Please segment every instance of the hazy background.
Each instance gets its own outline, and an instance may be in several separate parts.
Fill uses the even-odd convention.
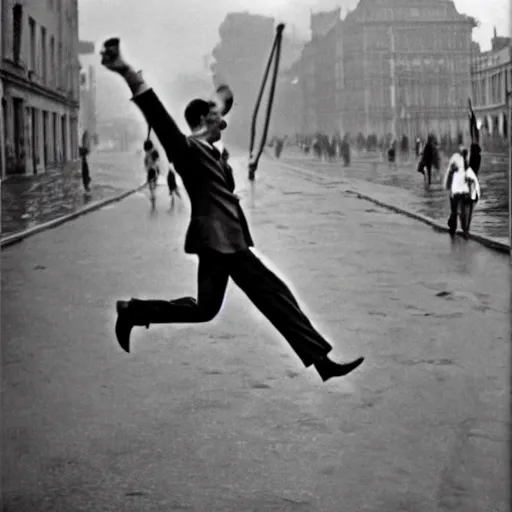
[[[298,39],[309,40],[309,17],[311,11],[327,10],[338,6],[342,6],[342,16],[357,4],[356,0],[119,0],[79,0],[79,16],[80,38],[97,42],[98,46],[106,37],[117,36],[122,37],[124,49],[136,66],[144,69],[146,78],[157,88],[165,103],[174,113],[178,113],[177,120],[181,122],[183,104],[194,95],[209,92],[209,73],[205,65],[204,57],[211,52],[219,39],[218,28],[228,12],[244,11],[271,16],[287,24],[286,32],[289,37],[293,32]],[[509,35],[509,0],[454,0],[458,11],[476,17],[480,22],[480,27],[474,30],[474,38],[484,50],[489,48],[494,25],[501,35]],[[133,108],[124,102],[129,96],[126,88],[117,77],[107,75],[104,70],[97,70],[99,118],[119,113],[124,108],[131,112]],[[271,41],[263,41],[262,44],[271,45]]]

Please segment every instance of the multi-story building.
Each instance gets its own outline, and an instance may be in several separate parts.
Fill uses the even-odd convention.
[[[457,12],[453,0],[425,0],[421,1],[401,0],[382,0],[377,4],[370,0],[360,0],[356,9],[348,14],[344,21],[342,34],[343,60],[343,81],[338,85],[344,104],[340,113],[352,132],[399,135],[405,134],[411,138],[432,132],[454,136],[467,129],[467,100],[471,93],[470,73],[472,44],[471,35],[476,23],[474,19]]]
[[[5,100],[4,99],[3,84],[3,80],[0,75],[0,181],[2,180],[6,172],[5,167],[5,138],[6,110],[4,107]],[[2,30],[3,29],[2,20],[4,10],[4,6],[5,0],[0,0],[0,60],[3,55],[3,50],[4,38]]]
[[[264,72],[270,53],[275,33],[275,23],[273,18],[251,14],[246,12],[228,14],[219,29],[220,41],[212,53],[215,62],[212,66],[215,84],[221,81],[226,82],[234,92],[235,103],[229,119],[229,125],[226,135],[227,142],[241,146],[247,147],[249,139],[251,120],[256,100],[261,84]],[[263,103],[260,111],[263,117],[265,109],[265,103]]]
[[[96,88],[95,69],[92,60],[97,61],[97,57],[95,51],[95,46],[93,42],[83,41],[79,41],[79,57],[81,66],[80,73],[80,102],[78,130],[81,145],[85,143],[84,136],[86,135],[88,145],[91,149],[98,144],[96,109]]]
[[[332,133],[341,128],[339,117],[336,112],[336,91],[337,75],[340,71],[337,59],[337,42],[340,37],[342,23],[340,18],[341,8],[337,8],[331,11],[312,13],[310,18],[311,40],[304,46],[299,65],[299,83],[302,95],[302,133],[309,133],[317,132]]]
[[[512,47],[510,38],[499,38],[495,32],[491,50],[474,56],[472,64],[472,101],[474,111],[484,136],[506,137],[508,120],[507,101],[507,90],[512,91]]]
[[[276,85],[274,103],[271,118],[270,130],[269,134],[278,136],[291,135],[300,133],[302,101],[298,76],[298,69],[295,64],[300,57],[305,43],[295,37],[293,26],[286,26],[283,34],[278,79]],[[266,108],[266,104],[262,105]]]
[[[293,66],[289,68],[281,70],[277,81],[273,109],[271,114],[270,133],[271,136],[290,136],[301,132],[302,95],[300,90],[299,81],[296,68]]]
[[[337,114],[336,96],[337,78],[339,67],[337,60],[337,42],[340,38],[342,23],[340,18],[341,8],[328,12],[311,14],[311,23],[312,43],[315,55],[314,59],[315,92],[312,100],[315,106],[316,118],[316,131],[328,134],[332,134],[340,129],[340,118]]]
[[[78,55],[78,0],[2,0],[1,17],[2,53],[0,57],[0,71],[2,118],[3,131],[1,141],[3,157],[2,176],[12,174],[32,174],[43,172],[50,167],[60,165],[77,157],[78,151],[79,68]]]

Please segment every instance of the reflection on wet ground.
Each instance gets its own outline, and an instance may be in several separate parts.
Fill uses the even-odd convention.
[[[442,188],[442,181],[445,165],[441,166],[441,171],[434,174],[433,183],[430,190],[425,190],[422,175],[416,172],[416,163],[411,159],[409,163],[402,163],[396,167],[389,167],[387,163],[379,161],[372,161],[355,159],[350,167],[345,168],[338,162],[329,164],[308,158],[307,162],[309,166],[313,166],[323,173],[331,174],[335,171],[346,177],[358,179],[407,190],[411,192],[411,201],[409,206],[418,213],[442,221],[447,219],[449,208],[446,193]],[[482,166],[479,175],[483,197],[476,207],[472,225],[472,231],[493,237],[506,240],[508,236],[508,169],[506,157],[488,156],[484,154]],[[307,161],[297,151],[282,159],[291,163],[300,163],[304,165]]]
[[[123,159],[116,155],[112,155],[104,159],[92,158],[90,162],[92,181],[91,194],[86,195],[83,188],[79,163],[75,162],[67,165],[60,169],[53,170],[43,174],[28,177],[22,176],[10,177],[1,184],[1,210],[2,214],[1,229],[2,236],[6,236],[58,218],[76,211],[91,203],[99,201],[116,196],[141,183],[141,175],[137,176],[130,168],[135,156],[131,155]]]

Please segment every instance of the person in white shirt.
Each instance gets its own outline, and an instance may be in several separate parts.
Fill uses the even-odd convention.
[[[455,234],[457,229],[458,209],[460,204],[464,205],[469,207],[469,217],[464,234],[467,236],[472,215],[474,205],[481,197],[480,185],[477,176],[469,166],[466,149],[460,147],[460,151],[454,154],[450,159],[446,173],[443,182],[443,188],[449,192],[451,213],[448,221],[448,225],[452,238]]]

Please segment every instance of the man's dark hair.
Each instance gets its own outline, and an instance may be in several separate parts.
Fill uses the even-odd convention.
[[[193,99],[187,106],[184,113],[185,118],[187,123],[192,130],[200,126],[201,122],[201,117],[209,115],[210,109],[216,105],[212,102],[206,101],[202,99]]]
[[[154,148],[152,141],[150,140],[146,140],[143,145],[144,151],[149,151]]]

